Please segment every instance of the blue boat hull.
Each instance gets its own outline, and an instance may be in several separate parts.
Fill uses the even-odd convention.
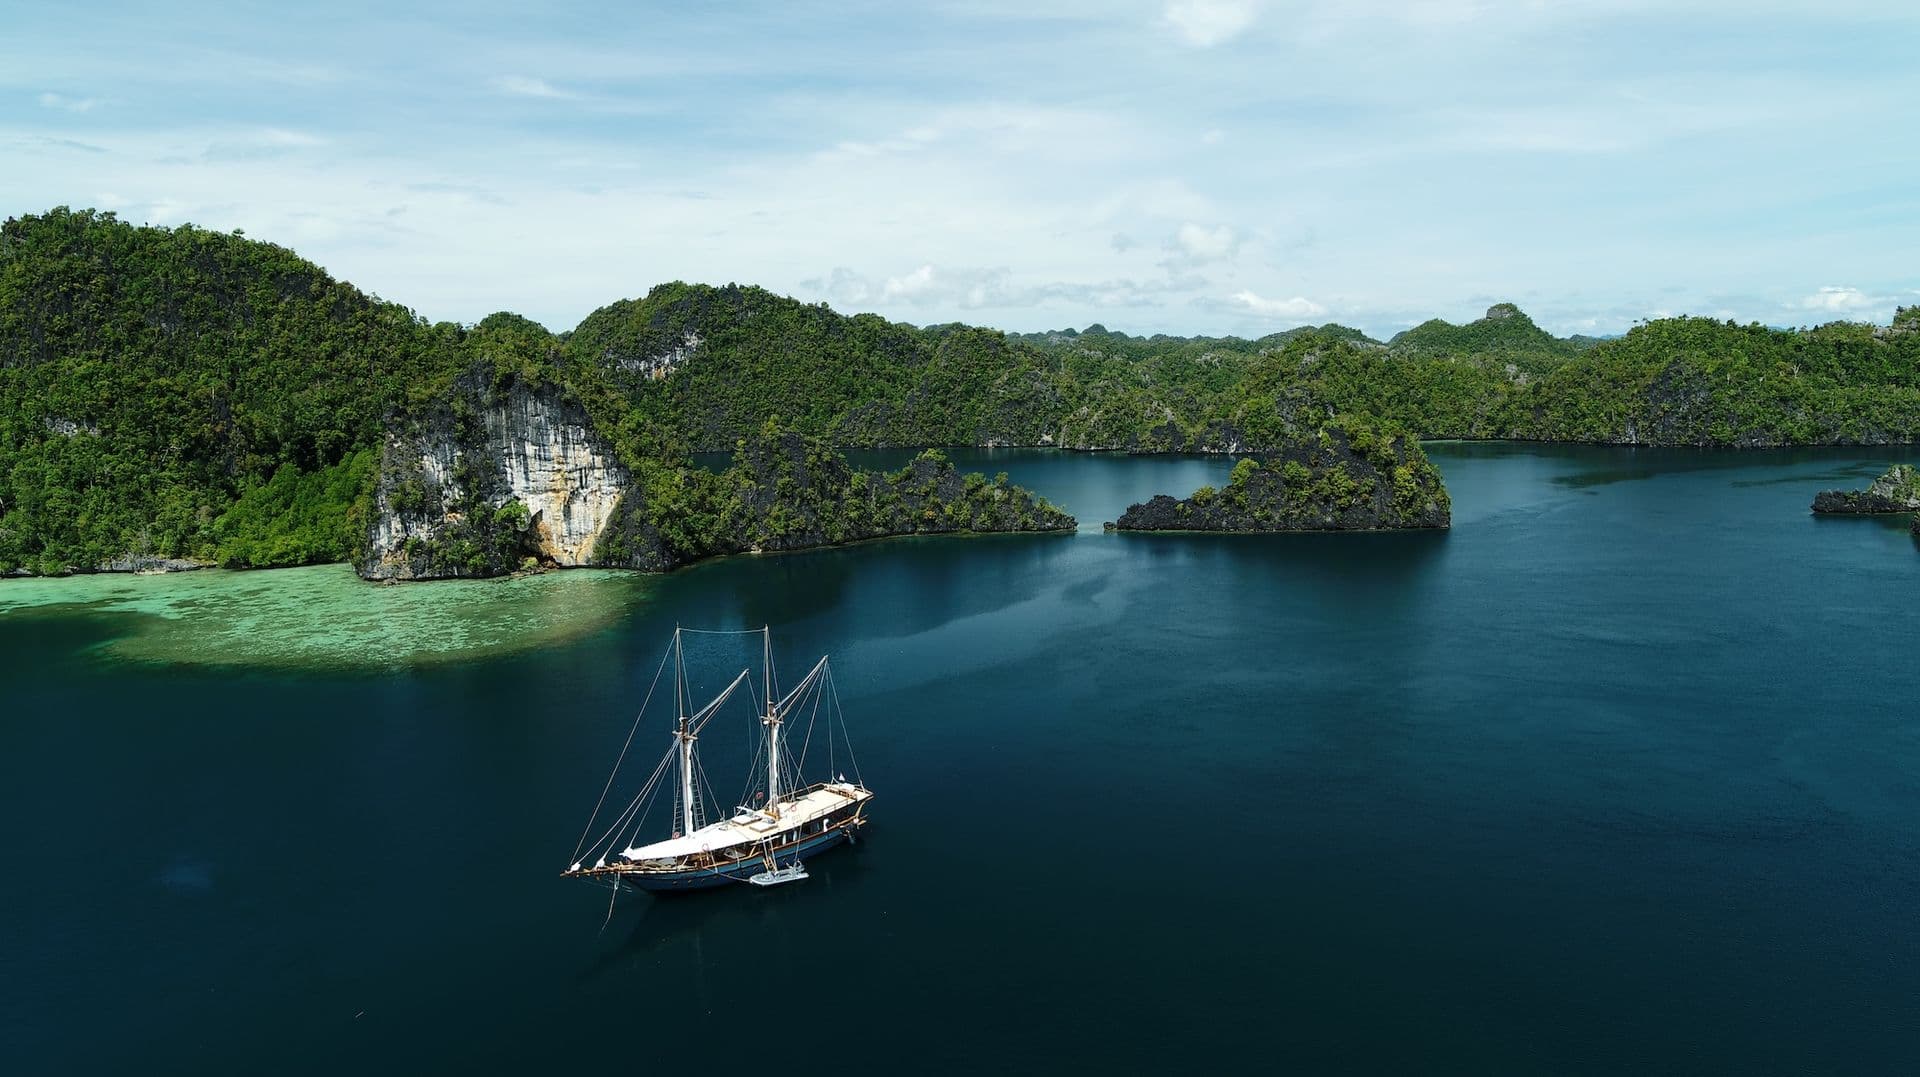
[[[620,882],[628,888],[656,892],[667,892],[705,889],[746,881],[752,876],[768,870],[765,857],[752,857],[723,867],[705,868],[674,872],[629,872],[619,875]],[[843,825],[779,850],[774,858],[777,867],[785,868],[804,858],[845,842],[849,836],[849,827]]]

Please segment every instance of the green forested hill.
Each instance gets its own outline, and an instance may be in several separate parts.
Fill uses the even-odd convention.
[[[1029,419],[1039,353],[1013,347],[997,332],[965,326],[926,331],[867,315],[850,318],[756,289],[669,285],[598,311],[564,339],[518,314],[498,313],[471,327],[427,323],[402,307],[362,293],[281,247],[206,229],[137,227],[104,212],[61,210],[7,221],[0,235],[0,571],[85,569],[124,557],[185,558],[256,567],[349,559],[364,536],[384,429],[428,415],[456,396],[455,383],[480,371],[500,384],[547,385],[580,402],[654,496],[662,516],[691,507],[659,494],[685,487],[690,448],[727,446],[774,423],[850,445],[949,444],[976,436],[1036,440],[1037,424]],[[738,505],[696,505],[715,519],[672,521],[676,527],[710,531],[737,515]],[[700,360],[678,364],[674,348]]]
[[[867,314],[849,316],[750,287],[730,285],[723,288],[675,283],[655,287],[644,299],[620,301],[591,313],[567,339],[567,354],[578,363],[601,368],[645,416],[702,449],[722,449],[772,419],[801,432],[851,446],[902,446],[1000,441],[1037,442],[1049,410],[1051,377],[1058,363],[991,330],[954,325],[924,330]]]
[[[1697,318],[1669,318],[1640,324],[1623,337],[1598,344],[1586,355],[1543,376],[1525,397],[1525,411],[1512,419],[1511,435],[1538,439],[1662,444],[1743,446],[1812,443],[1880,443],[1920,441],[1920,308],[1906,308],[1889,328],[1840,322],[1796,332]]]
[[[1490,307],[1483,318],[1460,326],[1436,318],[1396,335],[1388,342],[1390,348],[1401,355],[1442,357],[1473,356],[1486,360],[1513,364],[1519,369],[1534,373],[1557,367],[1584,349],[1578,342],[1552,337],[1514,304],[1502,303]]]
[[[1275,400],[1390,418],[1427,437],[1494,438],[1701,446],[1752,446],[1819,443],[1889,443],[1920,441],[1920,308],[1906,308],[1885,328],[1846,322],[1793,331],[1689,317],[1648,320],[1618,339],[1553,339],[1511,305],[1501,304],[1466,326],[1432,320],[1382,343],[1337,326],[1247,340],[1228,338],[1129,338],[1107,333],[1049,334],[1025,338],[1058,355],[1074,377],[1062,392],[1125,413],[1107,439],[1144,414],[1157,414],[1189,430],[1221,418],[1252,430]]]
[[[136,228],[107,213],[60,211],[7,221],[0,231],[0,557],[0,567],[39,563],[90,565],[127,552],[210,558],[221,544],[220,517],[251,491],[342,466],[375,441],[382,417],[407,389],[459,360],[461,329],[452,325],[429,326],[402,307],[370,297],[281,247],[197,228]],[[305,530],[319,556],[338,557],[335,505],[319,520],[285,521],[282,530]],[[292,509],[300,498],[270,498]]]
[[[1262,451],[1335,415],[1373,416],[1427,437],[1513,438],[1686,445],[1920,441],[1920,309],[1904,309],[1887,328],[1843,323],[1796,331],[1681,317],[1645,322],[1618,339],[1554,339],[1509,303],[1464,326],[1431,320],[1382,343],[1346,326],[1303,327],[1254,339],[1138,337],[1099,328],[1018,336],[966,325],[913,326],[799,302],[754,287],[669,284],[599,309],[562,337],[519,315],[496,314],[471,327],[427,323],[404,307],[364,294],[282,247],[196,227],[135,227],[107,213],[59,209],[0,227],[0,570],[86,568],[129,554],[269,565],[349,558],[363,526],[384,428],[445,401],[456,379],[479,369],[576,398],[668,512],[690,449],[726,448],[769,424],[846,446],[1035,445],[1142,451]]]

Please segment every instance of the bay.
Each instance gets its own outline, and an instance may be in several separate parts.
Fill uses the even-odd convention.
[[[1231,460],[988,450],[951,453],[962,468],[1005,472],[1081,517],[1077,535],[918,539],[711,563],[665,577],[575,573],[490,584],[367,588],[340,571],[0,583],[0,813],[7,821],[6,917],[0,923],[0,1039],[9,1072],[472,1072],[780,1063],[800,1070],[1147,1069],[1219,1064],[1374,1072],[1870,1072],[1903,1069],[1916,1050],[1920,949],[1905,928],[1919,873],[1919,555],[1902,519],[1814,519],[1806,508],[1816,489],[1860,486],[1910,450],[1663,451],[1563,446],[1434,444],[1456,506],[1451,533],[1257,536],[1112,535],[1098,529],[1136,499],[1224,481]],[[621,902],[558,878],[676,624],[773,628],[783,669],[831,651],[862,774],[878,794],[867,839],[811,861],[804,885]],[[716,687],[752,657],[752,646],[717,638],[695,648],[703,683]],[[709,768],[727,790],[749,718],[710,739]],[[662,721],[637,740],[647,766],[667,742]]]

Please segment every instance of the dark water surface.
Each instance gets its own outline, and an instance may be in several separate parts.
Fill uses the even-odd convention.
[[[1082,517],[1080,535],[909,540],[791,556],[735,559],[633,584],[646,598],[604,629],[516,654],[378,672],[202,667],[126,660],[100,648],[133,615],[70,605],[1,613],[0,813],[6,833],[0,948],[0,1072],[725,1072],[774,1063],[810,1071],[1244,1066],[1382,1072],[1908,1072],[1920,1050],[1920,953],[1912,918],[1920,872],[1920,555],[1901,521],[1815,519],[1806,510],[1816,489],[1862,485],[1898,454],[1853,450],[1729,453],[1436,445],[1456,506],[1452,534],[1189,537],[1098,534],[1129,501],[1223,479],[1230,461],[1009,452],[957,454],[963,466],[1006,471]],[[558,879],[675,621],[717,627],[772,625],[785,669],[831,650],[864,777],[878,792],[868,841],[816,858],[801,885],[621,902],[603,933],[607,893]],[[641,776],[667,744],[664,723],[641,733]],[[706,678],[716,684],[739,665],[716,640]],[[745,737],[744,716],[707,739]]]

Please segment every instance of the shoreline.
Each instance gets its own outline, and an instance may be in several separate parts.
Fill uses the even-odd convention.
[[[1673,445],[1638,443],[1539,440],[1506,438],[1421,438],[1421,446],[1512,446],[1518,448],[1561,446],[1629,450],[1653,449],[1703,453],[1744,455],[1753,452],[1800,450],[1887,449],[1920,450],[1920,441],[1795,443],[1774,445]],[[218,563],[195,558],[122,557],[90,569],[72,568],[44,575],[20,567],[0,573],[0,587],[8,580],[53,579],[100,575],[176,575],[211,569],[251,573],[353,562],[310,562],[298,565],[225,568]],[[606,565],[544,566],[536,574],[577,569],[601,569],[661,577],[731,557],[761,556],[865,545],[902,538],[955,536],[1073,534],[1083,530],[1079,527],[1005,532],[917,532],[879,536],[784,550],[750,550],[692,561],[663,572]],[[998,450],[1153,458],[1257,456],[1254,452],[1235,453],[1222,451],[1142,452],[1118,448],[1089,448],[1043,444],[977,444],[940,446],[842,447],[839,451],[919,453],[929,448],[990,452]],[[359,579],[372,585],[445,582],[463,580],[480,582],[512,578],[530,573],[510,573],[491,577],[437,577],[429,579],[391,580]],[[1382,533],[1424,529],[1381,528],[1275,532],[1271,533]],[[1191,531],[1182,534],[1233,534],[1266,532]],[[1100,533],[1123,533],[1123,529],[1103,526]]]

